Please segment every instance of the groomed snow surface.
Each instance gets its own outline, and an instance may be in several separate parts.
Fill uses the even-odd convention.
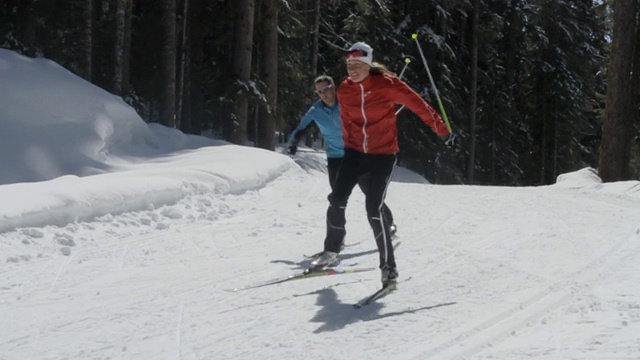
[[[237,146],[144,123],[124,101],[79,79],[50,60],[26,58],[0,48],[0,266],[0,359],[229,359],[640,359],[640,181],[603,184],[591,168],[561,175],[555,185],[534,187],[445,186],[428,184],[422,177],[398,167],[386,196],[399,228],[396,253],[400,274],[399,289],[388,297],[356,311],[351,305],[380,287],[379,271],[320,277],[243,291],[228,291],[299,272],[309,263],[303,256],[323,249],[328,189],[324,153],[307,149],[292,157],[279,153]],[[338,267],[343,269],[376,267],[378,255],[364,211],[364,196],[356,188],[347,209],[347,244]]]

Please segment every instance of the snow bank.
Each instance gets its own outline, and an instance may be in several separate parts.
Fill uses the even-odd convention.
[[[616,195],[620,197],[627,197],[631,199],[636,199],[640,200],[640,181],[635,180],[614,182],[604,184],[594,168],[587,167],[574,172],[558,175],[557,183],[552,186],[566,188],[584,190],[596,190],[595,195],[599,192],[603,193]],[[640,208],[640,201],[637,206]]]
[[[567,187],[584,186],[590,184],[599,184],[603,182],[598,175],[597,170],[587,167],[574,172],[562,174],[557,177],[556,183],[560,186]]]
[[[46,59],[32,59],[4,49],[0,49],[0,165],[0,184],[49,180],[61,176],[71,174],[81,176],[102,173],[109,170],[108,158],[111,151],[117,150],[119,146],[134,144],[144,144],[148,146],[157,146],[156,140],[149,128],[133,109],[121,99],[97,87],[73,74],[56,63]]]
[[[206,193],[223,194],[237,194],[262,187],[289,169],[298,168],[289,157],[269,151],[232,145],[205,147],[151,160],[147,163],[137,165],[129,170],[86,177],[67,175],[46,182],[13,184],[0,186],[0,233],[26,227],[39,227],[49,225],[60,226],[109,214],[115,215],[126,212],[147,210],[174,204],[187,196]]]
[[[290,158],[268,151],[231,145],[223,141],[190,135],[156,124],[147,125],[133,109],[121,99],[82,79],[50,60],[29,58],[0,48],[0,233],[24,227],[63,225],[104,215],[143,210],[172,204],[189,195],[204,193],[238,193],[263,186],[286,170],[297,166]]]

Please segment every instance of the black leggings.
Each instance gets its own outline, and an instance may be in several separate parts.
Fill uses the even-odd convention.
[[[328,164],[328,173],[331,190],[333,192],[335,188],[335,185],[338,174],[344,158],[327,158]],[[358,184],[362,192],[366,195],[369,188],[369,172],[359,177]],[[394,224],[393,214],[387,204],[383,202],[382,211],[383,215],[390,226]]]
[[[345,211],[349,197],[354,187],[360,183],[366,198],[366,209],[369,222],[372,228],[380,256],[380,267],[387,265],[394,268],[396,267],[391,241],[390,230],[392,220],[388,218],[383,209],[386,192],[396,160],[396,154],[367,154],[351,149],[345,148],[345,154],[334,181],[329,199],[330,204],[327,211],[327,233],[324,246],[325,251],[339,252],[343,240],[346,233],[345,226],[346,222]],[[330,183],[331,181],[331,170],[330,168]]]

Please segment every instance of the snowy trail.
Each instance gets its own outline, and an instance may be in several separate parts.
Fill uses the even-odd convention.
[[[640,253],[640,213],[632,198],[591,194],[586,189],[538,188],[502,188],[391,183],[388,200],[398,222],[401,245],[397,251],[401,280],[398,292],[361,310],[354,310],[352,305],[379,286],[378,271],[312,279],[235,293],[223,290],[247,285],[296,272],[306,264],[302,254],[321,249],[328,187],[324,173],[289,171],[260,190],[208,199],[211,206],[225,206],[216,218],[191,219],[179,216],[156,229],[135,231],[125,226],[104,238],[100,223],[38,231],[51,232],[77,243],[69,256],[57,255],[11,264],[0,271],[0,307],[12,310],[4,315],[7,325],[0,330],[0,359],[21,359],[40,352],[42,359],[87,358],[221,359],[226,358],[271,359],[310,357],[321,359],[345,358],[404,359],[558,358],[546,339],[548,330],[558,339],[569,335],[573,344],[590,343],[593,328],[583,337],[552,324],[588,321],[593,311],[617,311],[625,322],[605,324],[615,331],[637,332],[640,328],[640,292],[635,287],[620,295],[609,294],[607,303],[595,295],[599,286],[606,286],[613,274],[624,273],[626,281],[638,281]],[[361,242],[344,250],[341,266],[376,267],[377,253],[364,212],[363,196],[356,189],[347,211],[348,242]],[[591,355],[587,352],[564,348],[562,357]],[[130,222],[127,214],[110,220],[109,224]],[[177,209],[162,210],[171,214],[194,205],[188,201]],[[634,345],[623,342],[616,347],[630,353]],[[618,310],[624,300],[625,311]]]
[[[407,357],[411,359],[432,358],[468,358],[491,346],[507,337],[515,335],[525,328],[543,320],[547,314],[560,307],[569,305],[573,297],[584,296],[585,291],[593,284],[597,284],[606,279],[617,267],[630,261],[636,261],[640,256],[640,242],[635,236],[631,236],[616,244],[607,252],[584,267],[560,280],[546,282],[537,287],[533,295],[521,300],[505,309],[494,314],[483,322],[445,342],[426,352],[419,351],[419,355]]]
[[[412,359],[433,358],[477,358],[477,354],[510,336],[514,336],[523,328],[532,326],[549,312],[561,306],[567,305],[583,288],[606,279],[609,274],[622,264],[635,261],[640,253],[640,238],[637,228],[630,224],[625,227],[629,230],[610,235],[593,225],[574,230],[566,223],[576,223],[569,217],[578,216],[588,219],[589,215],[600,216],[601,203],[590,201],[582,202],[582,214],[560,214],[555,208],[565,206],[567,201],[572,201],[573,196],[557,192],[555,196],[546,198],[534,205],[544,207],[544,211],[537,212],[527,208],[532,205],[525,196],[520,202],[515,195],[509,211],[516,216],[497,213],[488,214],[492,218],[505,220],[504,224],[524,224],[528,222],[510,217],[529,216],[530,227],[523,229],[514,229],[507,225],[502,242],[494,233],[461,251],[456,249],[453,256],[444,256],[444,261],[431,263],[429,273],[436,271],[438,276],[449,275],[449,269],[456,265],[463,266],[456,272],[471,271],[487,275],[474,279],[474,274],[456,275],[466,280],[462,287],[471,289],[463,298],[470,302],[481,301],[473,306],[475,313],[470,313],[468,318],[475,321],[460,324],[459,330],[453,332],[449,338],[439,340],[431,333],[416,342],[421,343],[430,341],[436,345],[426,347],[420,346],[402,358]],[[572,256],[579,255],[566,264],[550,261],[546,261],[553,271],[534,271],[537,262],[519,257],[518,252],[529,256],[537,254],[529,248],[533,244],[538,248],[539,255],[547,257],[551,254],[566,256],[568,250]],[[638,208],[614,207],[622,214],[637,218]],[[504,287],[487,286],[494,277],[500,280]],[[523,189],[524,193],[540,194],[542,189]],[[493,291],[499,291],[500,297],[491,296]],[[523,204],[523,208],[513,208],[513,204]],[[441,334],[452,329],[436,329]],[[482,289],[474,288],[474,283],[486,288]],[[555,236],[546,236],[545,232],[553,232]],[[559,252],[545,250],[556,247]],[[525,294],[514,302],[517,294]],[[581,248],[590,251],[580,253]],[[448,261],[448,266],[439,266]],[[523,288],[517,284],[527,284]]]
[[[27,357],[37,343],[46,348],[56,343],[61,347],[51,358],[66,356],[73,358],[119,353],[120,349],[93,348],[78,339],[82,353],[74,353],[73,346],[66,350],[63,344],[69,333],[87,333],[87,342],[96,335],[90,330],[109,324],[121,334],[127,334],[122,343],[137,343],[146,350],[145,342],[164,343],[166,321],[161,321],[167,309],[173,308],[180,309],[176,315],[181,329],[188,318],[191,310],[205,304],[204,313],[225,307],[228,302],[218,284],[232,283],[243,277],[250,280],[257,278],[238,264],[258,256],[255,271],[263,270],[266,265],[263,259],[270,259],[268,243],[260,241],[265,234],[277,234],[277,230],[284,226],[294,228],[304,223],[294,216],[278,217],[282,207],[295,208],[298,202],[312,196],[326,197],[326,179],[295,173],[292,181],[298,181],[301,175],[305,181],[314,180],[309,187],[287,188],[287,182],[270,184],[258,193],[251,192],[235,197],[234,204],[240,209],[229,212],[234,215],[203,225],[183,224],[126,240],[119,236],[83,243],[68,256],[54,255],[50,258],[10,265],[0,273],[3,280],[20,279],[20,283],[13,284],[0,293],[0,304],[12,308],[7,320],[19,327],[17,332],[9,326],[1,338],[9,339],[7,353],[13,358]],[[91,237],[91,231],[76,230],[69,238]],[[144,352],[138,353],[129,347],[126,357],[151,356]],[[158,333],[143,341],[135,336],[135,332],[146,333]],[[167,357],[166,348],[159,346],[155,358]],[[162,318],[154,325],[149,324],[150,318]],[[57,314],[60,307],[68,310],[68,314]],[[309,223],[321,230],[314,217]],[[182,344],[183,331],[176,330]],[[266,217],[270,218],[274,223],[261,222]],[[309,247],[304,245],[299,248],[300,253]],[[33,323],[24,323],[24,318],[30,319]],[[108,331],[103,341],[109,342]],[[271,240],[285,241],[275,237]],[[282,197],[289,192],[290,197]]]
[[[246,359],[265,360],[308,359],[435,360],[450,359],[547,360],[570,359],[640,359],[640,181],[603,183],[591,167],[560,175],[555,185],[544,187],[433,186],[414,173],[397,167],[386,198],[398,226],[399,290],[357,311],[351,306],[380,286],[379,271],[314,278],[240,292],[225,291],[298,272],[310,262],[302,256],[321,250],[324,237],[328,187],[325,153],[303,148],[294,156],[183,133],[157,124],[147,124],[120,98],[98,88],[48,59],[30,58],[0,48],[0,61],[10,82],[0,82],[2,108],[7,108],[0,144],[0,174],[0,360],[168,359]],[[376,267],[378,255],[364,211],[363,196],[356,188],[347,210],[347,246],[341,255],[341,267]],[[438,158],[446,162],[451,157],[443,151]]]

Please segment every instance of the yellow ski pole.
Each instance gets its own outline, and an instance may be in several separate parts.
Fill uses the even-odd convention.
[[[446,125],[450,133],[452,133],[451,125],[450,124],[438,91],[430,71],[425,57],[421,48],[420,44],[418,40],[418,36],[415,32],[412,36],[416,43],[421,57],[425,67],[437,100],[439,105],[439,107]]]
[[[399,76],[399,79],[402,79],[404,72],[408,66],[411,61],[409,58],[405,58],[405,64]],[[405,106],[403,105],[395,112],[395,116],[396,115],[403,110]]]
[[[404,73],[408,66],[411,61],[409,58],[404,58],[405,64],[403,68],[400,73],[399,78],[402,79]]]

